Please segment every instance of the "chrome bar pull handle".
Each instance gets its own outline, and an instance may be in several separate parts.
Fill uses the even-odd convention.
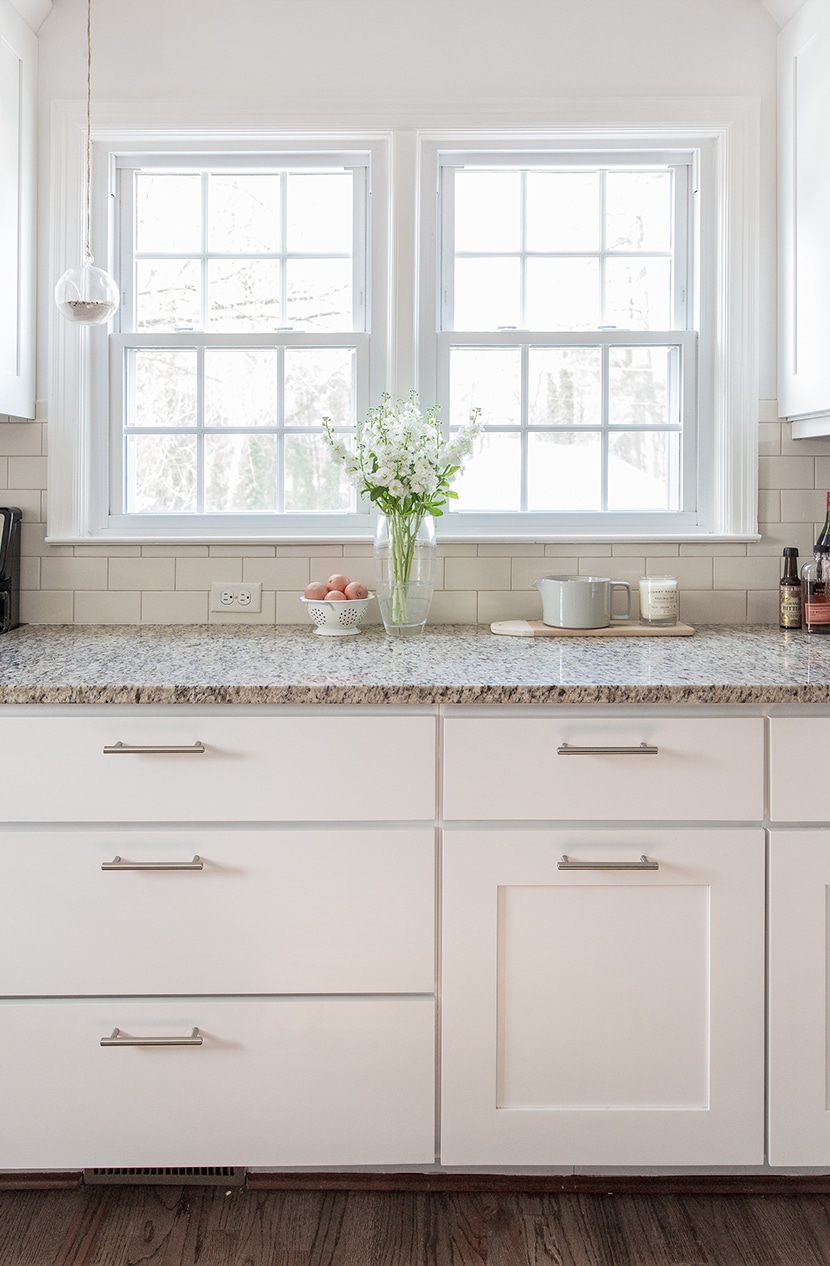
[[[636,746],[589,746],[573,745],[566,743],[561,744],[557,749],[557,755],[659,755],[659,748],[643,742]]]
[[[145,745],[127,744],[119,741],[112,745],[103,746],[103,754],[204,754],[206,748],[199,740],[191,745]]]
[[[204,864],[199,855],[195,855],[190,862],[156,862],[152,861],[142,862],[130,862],[116,855],[111,862],[103,862],[100,867],[104,871],[200,871],[204,869]]]
[[[659,871],[659,862],[650,860],[643,854],[638,862],[627,862],[623,861],[617,862],[582,862],[570,860],[567,855],[563,855],[558,864],[558,870],[564,871]]]
[[[203,1036],[198,1028],[193,1028],[189,1036],[160,1036],[132,1037],[122,1032],[119,1028],[115,1028],[109,1037],[100,1038],[100,1047],[158,1047],[181,1046],[199,1046],[203,1044]]]

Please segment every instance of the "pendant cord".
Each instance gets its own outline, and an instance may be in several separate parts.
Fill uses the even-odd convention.
[[[91,186],[92,164],[91,111],[91,0],[87,0],[87,143],[86,166],[86,182],[85,261],[90,264],[93,259],[91,252]]]

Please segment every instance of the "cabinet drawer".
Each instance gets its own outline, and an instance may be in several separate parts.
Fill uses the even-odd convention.
[[[434,1160],[434,1024],[432,1003],[427,999],[213,999],[124,1000],[74,1002],[4,1002],[1,1006],[0,1080],[15,1091],[6,1097],[0,1146],[0,1168],[238,1165],[285,1166],[427,1164]],[[132,1039],[160,1036],[182,1038],[199,1029],[201,1046],[102,1047],[99,1042],[117,1029]]]
[[[444,740],[445,763],[444,814],[449,819],[679,820],[740,821],[763,817],[763,720],[759,718],[664,718],[650,715],[626,718],[592,718],[583,714],[516,718],[452,716],[446,720]],[[559,752],[561,748],[623,748],[622,752]],[[644,752],[641,745],[657,749],[656,754]]]
[[[827,777],[827,753],[830,742],[830,717],[807,717],[777,717],[770,720],[770,817],[776,821],[830,822],[830,784]]]
[[[108,830],[0,832],[0,995],[185,994],[433,992],[434,838],[431,829],[355,829],[117,832]],[[201,870],[101,869],[118,857],[122,866],[197,865]]]
[[[113,711],[96,716],[8,716],[0,718],[0,751],[3,763],[3,808],[6,821],[339,821],[432,819],[435,810],[434,721],[428,716],[291,715],[287,716],[198,716],[173,710],[170,716],[140,716]],[[179,747],[176,752],[136,752],[123,747]],[[104,754],[104,748],[120,745],[119,752]]]

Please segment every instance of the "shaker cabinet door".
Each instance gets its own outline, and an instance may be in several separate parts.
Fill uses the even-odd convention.
[[[764,1012],[762,973],[764,942],[764,836],[760,830],[541,831],[516,829],[447,830],[444,849],[442,1163],[449,1165],[743,1165],[763,1162]]]
[[[770,840],[769,1021],[769,1163],[779,1166],[828,1166],[830,1162],[830,1008],[827,984],[830,968],[830,830],[772,831]]]

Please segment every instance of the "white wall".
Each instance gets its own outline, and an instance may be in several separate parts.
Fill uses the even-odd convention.
[[[301,119],[304,108],[332,127],[380,123],[386,110],[413,126],[481,125],[508,114],[519,125],[544,126],[552,98],[750,96],[761,100],[762,136],[759,419],[762,425],[761,545],[701,546],[552,548],[558,559],[568,551],[568,567],[591,570],[597,551],[609,559],[606,569],[625,578],[656,556],[695,560],[685,589],[703,597],[688,604],[688,618],[775,618],[775,588],[782,541],[807,549],[817,520],[823,519],[823,483],[830,460],[830,442],[795,447],[775,410],[775,151],[776,21],[757,0],[413,0],[93,0],[94,102],[144,103],[155,122],[162,101],[172,122],[192,123],[199,115],[267,118],[275,127]],[[25,619],[145,619],[145,610],[198,619],[207,602],[196,587],[177,606],[156,596],[178,592],[177,566],[130,572],[125,563],[156,557],[152,550],[45,546],[34,515],[42,490],[9,482],[42,471],[42,465],[11,459],[41,454],[34,431],[5,447],[0,426],[0,489],[6,453],[6,483],[30,495],[31,541]],[[47,374],[46,318],[55,279],[47,271],[49,104],[52,99],[84,99],[86,0],[57,0],[40,30],[40,251],[39,396],[44,397]],[[459,566],[448,566],[439,610],[448,619],[494,619],[535,602],[525,571],[534,566],[520,548],[503,547],[494,568],[493,547],[459,546]],[[288,597],[280,604],[281,576],[288,596],[302,573],[316,570],[309,550],[298,568],[273,574],[274,618],[299,617]],[[235,570],[252,579],[250,552],[223,547]],[[165,547],[185,577],[188,551]],[[270,547],[269,557],[280,559],[280,547]]]

